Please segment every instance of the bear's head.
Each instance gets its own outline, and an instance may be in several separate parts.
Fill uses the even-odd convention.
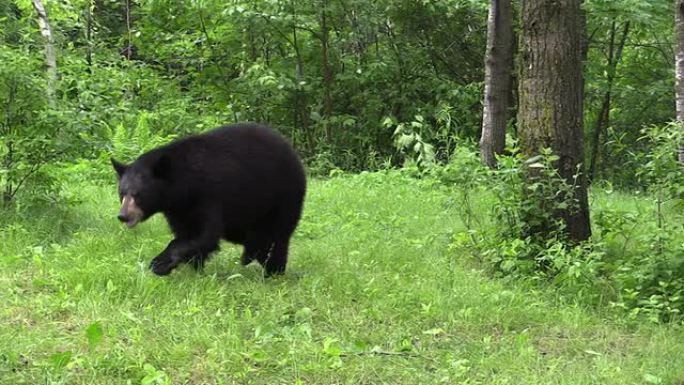
[[[117,218],[131,228],[140,222],[144,221],[156,213],[161,211],[164,206],[164,199],[168,174],[168,161],[165,156],[151,158],[141,158],[131,164],[125,164],[112,158],[111,162],[118,176],[118,190],[121,207]]]

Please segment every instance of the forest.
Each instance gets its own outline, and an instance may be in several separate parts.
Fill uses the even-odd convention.
[[[684,384],[684,0],[308,0],[1,0],[0,13],[0,384],[492,384]],[[185,266],[162,278],[150,273],[149,262],[172,237],[163,216],[157,215],[129,230],[118,221],[117,176],[110,159],[131,162],[143,153],[180,138],[238,122],[260,122],[272,127],[290,141],[305,167],[308,184],[302,217],[290,243],[290,262],[283,276],[265,277],[259,264],[240,266],[240,246],[225,242],[201,272]]]

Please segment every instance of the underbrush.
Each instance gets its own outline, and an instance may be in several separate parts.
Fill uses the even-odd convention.
[[[654,322],[682,322],[684,309],[684,194],[684,178],[675,157],[678,140],[672,127],[655,127],[644,130],[644,140],[649,140],[655,149],[642,160],[638,175],[642,185],[647,187],[642,191],[616,192],[607,184],[592,187],[590,193],[593,236],[590,240],[577,244],[566,239],[563,226],[551,213],[558,210],[576,207],[571,192],[574,187],[559,177],[552,166],[556,158],[550,151],[532,160],[525,160],[512,149],[513,155],[500,157],[498,170],[490,170],[483,167],[475,149],[465,146],[458,148],[448,165],[433,167],[423,173],[451,191],[454,206],[466,225],[465,231],[455,233],[450,246],[455,255],[469,253],[495,276],[528,279],[548,283],[574,298],[597,305],[621,308],[634,318],[644,317]],[[533,183],[523,184],[525,169],[535,167],[537,178]]]

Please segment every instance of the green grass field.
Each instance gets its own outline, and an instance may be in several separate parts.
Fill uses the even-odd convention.
[[[84,201],[74,208],[42,210],[22,219],[3,218],[0,230],[0,384],[442,384],[684,384],[684,328],[630,321],[608,307],[590,308],[543,286],[488,278],[467,255],[455,255],[448,247],[453,233],[464,229],[447,193],[391,172],[311,181],[303,220],[293,240],[287,274],[264,281],[259,265],[239,266],[240,249],[226,243],[201,275],[185,267],[162,279],[147,270],[149,261],[171,238],[162,218],[155,218],[130,231],[117,222],[115,186],[70,185],[70,192]]]

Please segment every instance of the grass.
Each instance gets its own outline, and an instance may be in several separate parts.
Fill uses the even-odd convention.
[[[632,322],[605,308],[589,308],[540,285],[492,279],[469,263],[469,257],[448,251],[452,233],[464,230],[448,193],[390,172],[311,181],[304,217],[293,241],[287,275],[264,281],[260,266],[239,266],[239,249],[226,243],[200,276],[186,267],[163,279],[148,272],[148,261],[164,247],[170,236],[161,217],[128,231],[116,222],[115,186],[92,186],[86,183],[68,185],[69,193],[83,200],[71,210],[46,209],[18,220],[5,217],[0,233],[0,385],[8,384],[565,384],[684,384],[684,331],[681,327]]]

